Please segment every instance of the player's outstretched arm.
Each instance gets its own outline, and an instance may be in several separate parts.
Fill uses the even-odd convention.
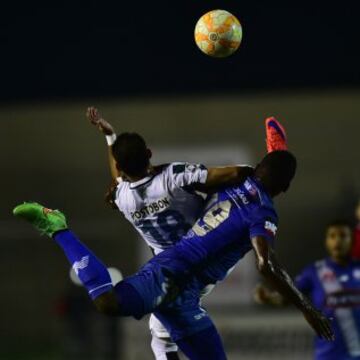
[[[111,175],[114,180],[118,177],[118,172],[116,167],[116,163],[114,159],[112,154],[111,147],[112,143],[116,140],[116,135],[113,126],[108,122],[104,119],[102,117],[98,110],[94,107],[90,107],[87,109],[86,116],[91,124],[95,126],[100,132],[106,136],[108,145],[108,156]]]
[[[269,245],[266,239],[260,236],[256,236],[251,239],[254,250],[256,255],[257,267],[259,271],[266,280],[288,301],[296,306],[303,314],[308,323],[312,327],[319,337],[330,341],[334,339],[334,335],[331,326],[330,321],[319,311],[311,303],[295,286],[289,275],[283,267],[278,262],[272,249]]]
[[[196,184],[195,189],[204,192],[215,192],[221,189],[243,183],[247,177],[253,175],[254,171],[254,168],[247,166],[229,166],[225,167],[217,167],[209,168],[207,178],[205,184]]]

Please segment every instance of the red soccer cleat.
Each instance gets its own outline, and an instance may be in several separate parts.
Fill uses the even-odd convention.
[[[267,149],[268,153],[278,150],[286,150],[288,149],[287,144],[287,139],[286,132],[283,126],[274,117],[270,117],[265,120],[266,132],[266,139]]]

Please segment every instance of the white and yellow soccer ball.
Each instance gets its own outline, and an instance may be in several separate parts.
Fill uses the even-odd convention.
[[[218,58],[230,56],[239,48],[242,38],[242,27],[238,19],[228,11],[224,10],[213,10],[203,15],[198,21],[195,28],[195,41],[200,50],[207,55]]]

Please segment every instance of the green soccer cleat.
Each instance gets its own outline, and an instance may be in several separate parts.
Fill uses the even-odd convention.
[[[59,231],[68,229],[66,221],[65,215],[58,210],[54,210],[46,208],[38,203],[32,202],[27,203],[25,201],[24,203],[15,207],[13,211],[13,214],[26,220],[32,224],[42,234],[47,234],[50,238],[55,233]]]

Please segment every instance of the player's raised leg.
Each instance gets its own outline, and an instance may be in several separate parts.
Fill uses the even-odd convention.
[[[114,291],[110,276],[105,265],[68,229],[67,223],[64,214],[57,210],[52,210],[36,203],[25,203],[16,207],[13,212],[15,216],[20,217],[31,223],[41,234],[45,234],[53,238],[63,251],[99,311],[110,315],[131,316],[133,312],[139,313],[142,306],[142,300],[137,292],[129,285],[124,282],[120,282],[118,291]]]
[[[107,268],[68,228],[64,214],[57,210],[52,210],[36,203],[25,203],[16,207],[13,212],[15,216],[21,217],[32,224],[40,232],[53,238],[62,249],[79,278],[99,311],[108,315],[123,316],[132,316],[139,319],[146,314],[152,312],[163,303],[168,304],[177,297],[178,292],[176,286],[172,287],[172,279],[163,273],[162,268],[155,263],[148,263],[139,273],[124,280],[113,287]],[[222,343],[215,327],[208,316],[201,316],[197,321],[197,326],[194,332],[184,334],[188,336],[180,336],[176,342],[186,355],[192,360],[225,360],[226,358]],[[171,307],[168,311],[158,312],[163,315],[161,320],[173,328],[179,329],[179,317],[183,315],[176,310],[173,316],[168,316],[172,314]],[[187,297],[185,292],[185,300],[196,306],[189,309],[198,312],[194,299],[199,300],[196,296]],[[193,316],[187,316],[187,321],[193,321]],[[205,345],[206,351],[202,349]]]

